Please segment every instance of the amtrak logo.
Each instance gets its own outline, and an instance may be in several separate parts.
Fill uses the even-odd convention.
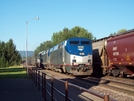
[[[78,46],[78,50],[81,51],[84,49],[84,46]]]
[[[77,50],[82,51],[84,49],[79,49]]]

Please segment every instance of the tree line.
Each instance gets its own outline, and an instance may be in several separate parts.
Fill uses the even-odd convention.
[[[36,55],[40,52],[48,49],[52,47],[57,44],[59,44],[59,43],[68,39],[72,37],[82,37],[87,38],[93,41],[97,40],[96,37],[94,37],[92,33],[85,29],[81,27],[77,26],[76,26],[71,29],[65,28],[61,31],[54,33],[53,34],[51,40],[43,41],[45,42],[41,43],[36,49],[35,48],[34,55]],[[126,29],[123,29],[119,30],[117,33],[115,32],[108,35],[111,36],[115,35],[120,34],[127,31]]]
[[[22,60],[21,59],[20,53],[16,50],[16,46],[14,44],[12,39],[9,39],[9,41],[5,43],[4,41],[0,41],[0,67],[7,67],[16,65],[20,65]]]
[[[40,52],[48,49],[56,45],[57,44],[66,40],[73,37],[82,37],[87,38],[93,41],[96,40],[96,36],[95,38],[92,33],[85,29],[81,27],[77,26],[76,26],[71,29],[65,28],[61,31],[53,33],[51,40],[43,41],[45,42],[41,43],[36,49],[35,48],[34,55],[36,55]],[[0,67],[7,67],[16,65],[20,65],[22,61],[20,54],[16,49],[16,46],[14,44],[12,39],[9,39],[9,41],[5,43],[6,42],[0,41]],[[119,30],[116,34],[116,32],[110,34],[111,36],[115,35],[120,34],[127,31],[126,29],[123,29]]]
[[[114,36],[115,35],[121,34],[127,31],[126,29],[122,29],[117,32],[111,33],[110,36]]]
[[[53,34],[51,40],[48,40],[40,44],[40,46],[39,46],[35,49],[34,54],[36,55],[40,52],[44,50],[48,49],[56,45],[56,44],[60,44],[59,43],[64,41],[72,37],[82,37],[87,38],[91,40],[96,40],[96,36],[95,38],[92,33],[85,29],[81,27],[77,26],[75,26],[75,27],[71,29],[65,28],[61,31],[54,33]]]

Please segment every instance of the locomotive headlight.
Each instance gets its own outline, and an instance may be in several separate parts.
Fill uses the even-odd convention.
[[[77,61],[74,59],[71,61],[75,63]]]
[[[92,60],[88,59],[88,63],[92,62],[90,61]]]
[[[85,55],[85,53],[84,52],[80,52],[79,55]]]

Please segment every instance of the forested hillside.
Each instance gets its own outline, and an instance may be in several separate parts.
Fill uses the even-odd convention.
[[[25,58],[26,56],[26,51],[19,51],[19,52],[21,56],[21,58]],[[28,51],[28,56],[32,56],[34,53],[34,51]]]

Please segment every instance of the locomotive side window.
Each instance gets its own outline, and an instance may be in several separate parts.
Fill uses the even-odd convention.
[[[54,47],[50,49],[50,52],[54,51]]]
[[[90,41],[81,41],[81,44],[84,45],[89,45],[90,43]]]
[[[58,50],[59,49],[63,47],[63,44],[59,44],[58,46]]]
[[[60,49],[60,45],[58,45],[58,49]]]
[[[79,43],[79,41],[70,41],[70,45],[78,45]]]

